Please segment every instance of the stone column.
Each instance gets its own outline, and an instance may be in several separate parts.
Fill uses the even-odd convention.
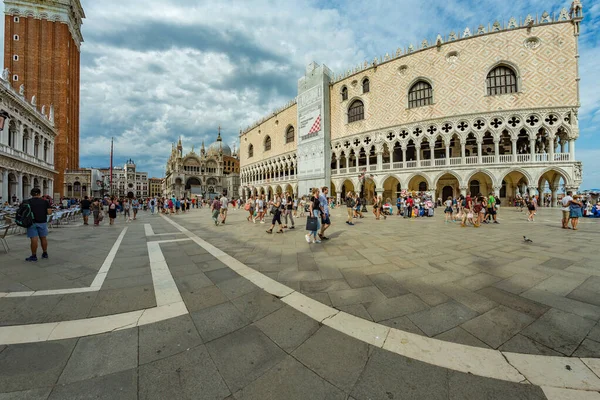
[[[1,202],[0,203],[4,203],[8,198],[8,170],[4,169],[2,172],[2,184],[1,189],[2,189],[0,194],[2,198]]]
[[[515,163],[517,162],[517,139],[511,139],[512,151],[512,162]]]
[[[575,161],[575,139],[570,139],[569,142],[569,161]]]
[[[461,141],[461,163],[462,165],[466,164],[466,143]]]
[[[434,166],[435,164],[435,151],[434,153],[435,147],[435,141],[433,144],[433,147],[430,143],[430,154],[431,166]]]
[[[535,148],[535,139],[530,139],[530,155],[531,159],[530,160],[531,162],[535,161],[535,153],[536,155]]]
[[[366,152],[366,170],[369,171],[370,161],[369,153],[368,155]],[[357,165],[360,166],[358,159],[357,157]],[[360,153],[359,154],[360,156]]]
[[[406,167],[406,153],[407,149],[406,147],[402,147],[402,158],[403,166]]]
[[[557,198],[557,193],[558,187],[556,186],[552,186],[550,187],[551,191],[551,202],[550,207],[553,208],[556,206]]]
[[[390,164],[390,170],[393,166],[394,158],[394,152],[393,145],[390,151],[389,150],[390,158],[389,162]]]
[[[346,173],[349,173],[350,163],[350,155],[348,155],[350,154],[346,155]]]
[[[420,144],[419,146],[415,146],[415,150],[417,159],[416,162],[416,166],[419,167],[421,166],[420,159],[420,153],[421,149]]]
[[[495,162],[496,164],[500,163],[499,144],[500,138],[494,138],[494,148]]]
[[[446,166],[450,165],[450,142],[445,142],[445,158],[446,156],[445,164]]]
[[[384,168],[382,167],[383,161],[383,151],[382,149],[376,151],[377,159],[377,170],[380,171]]]
[[[383,194],[384,190],[381,186],[381,188],[377,187],[375,188],[375,192],[377,196],[377,197],[381,196],[383,201],[385,201],[385,199],[383,199]]]
[[[555,150],[554,143],[554,139],[553,137],[549,139],[549,157],[548,161],[550,162],[554,162],[554,156]]]
[[[337,156],[336,159],[336,170],[338,171],[338,175],[340,172],[340,160]]]
[[[56,199],[54,199],[54,183],[53,179],[49,179],[48,182],[48,186],[49,194],[56,202]]]
[[[493,188],[494,194],[496,197],[500,197],[501,186],[494,186]]]
[[[468,187],[464,186],[460,186],[459,188],[460,192],[461,195],[466,196],[467,194]]]
[[[23,174],[20,172],[18,172],[17,175],[17,189],[16,193],[18,200],[22,201],[24,200],[23,193]]]
[[[477,139],[477,150],[478,164],[480,164],[481,165],[483,163],[482,158],[482,141],[481,139]]]

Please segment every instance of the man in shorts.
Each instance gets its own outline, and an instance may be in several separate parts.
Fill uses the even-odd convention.
[[[25,259],[26,261],[33,262],[37,262],[38,236],[41,243],[43,252],[41,257],[47,260],[48,256],[47,249],[48,245],[47,240],[48,231],[47,222],[47,216],[53,213],[50,203],[46,200],[41,198],[41,192],[39,188],[34,188],[30,191],[32,198],[27,201],[33,214],[33,225],[27,228],[27,236],[30,240],[31,256]]]
[[[498,224],[497,218],[496,203],[496,198],[494,192],[491,192],[488,198],[487,205],[487,212],[486,221],[488,220],[490,216],[493,220],[493,223]]]
[[[89,215],[91,214],[91,204],[92,202],[90,201],[88,196],[86,195],[80,204],[84,223],[84,225],[89,225],[88,222]]]
[[[329,240],[329,238],[325,236],[325,230],[331,225],[330,216],[330,211],[327,197],[328,193],[328,188],[324,186],[321,190],[321,193],[319,197],[319,201],[323,212],[321,215],[322,222],[320,231],[319,236],[321,240]]]
[[[218,200],[216,201],[220,201],[221,205],[220,211],[221,219],[221,224],[225,224],[227,215],[228,207],[228,199],[225,192],[223,192],[222,197]]]
[[[567,195],[563,197],[561,201],[562,209],[561,207],[562,213],[562,228],[565,229],[570,229],[568,225],[569,224],[570,216],[570,203],[573,199],[572,195],[572,191],[567,191]]]

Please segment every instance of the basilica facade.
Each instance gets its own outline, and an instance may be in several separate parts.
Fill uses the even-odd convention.
[[[334,197],[342,198],[348,191],[357,191],[368,197],[377,194],[394,199],[402,191],[429,191],[435,198],[491,192],[509,200],[520,194],[550,193],[554,199],[563,190],[577,190],[582,181],[582,163],[576,160],[575,143],[578,137],[579,82],[578,43],[580,24],[583,17],[581,2],[575,0],[570,10],[564,9],[554,14],[547,13],[480,26],[404,47],[336,75],[326,67],[312,63],[299,81],[297,98],[246,129],[240,135],[242,197],[263,193],[269,197],[278,191],[303,195],[320,180]]]
[[[219,129],[217,140],[206,148],[203,141],[199,153],[195,152],[193,147],[188,153],[184,154],[181,139],[177,144],[173,145],[170,157],[167,162],[166,173],[163,183],[163,196],[169,196],[184,197],[201,196],[206,199],[211,199],[219,196],[225,191],[230,198],[237,198],[240,188],[240,172],[239,159],[236,152],[232,150],[227,144],[223,143]]]

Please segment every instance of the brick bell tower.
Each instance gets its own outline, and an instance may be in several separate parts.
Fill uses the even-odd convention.
[[[53,105],[55,126],[58,132],[56,140],[54,157],[57,174],[54,187],[54,194],[64,195],[64,174],[66,169],[79,169],[80,52],[80,48],[83,38],[80,29],[85,14],[79,0],[4,0],[5,11],[4,68],[8,68],[13,86],[17,93],[24,84],[24,96],[29,103],[34,95],[38,109],[45,105],[47,111]]]

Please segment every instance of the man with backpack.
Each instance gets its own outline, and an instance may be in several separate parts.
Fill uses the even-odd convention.
[[[34,188],[30,191],[32,198],[24,202],[17,212],[16,224],[27,229],[27,236],[30,240],[31,256],[25,259],[26,261],[37,262],[38,236],[40,239],[43,252],[41,258],[48,259],[47,246],[47,237],[48,233],[47,220],[47,216],[53,213],[50,203],[46,200],[41,198],[41,192],[39,188]]]

